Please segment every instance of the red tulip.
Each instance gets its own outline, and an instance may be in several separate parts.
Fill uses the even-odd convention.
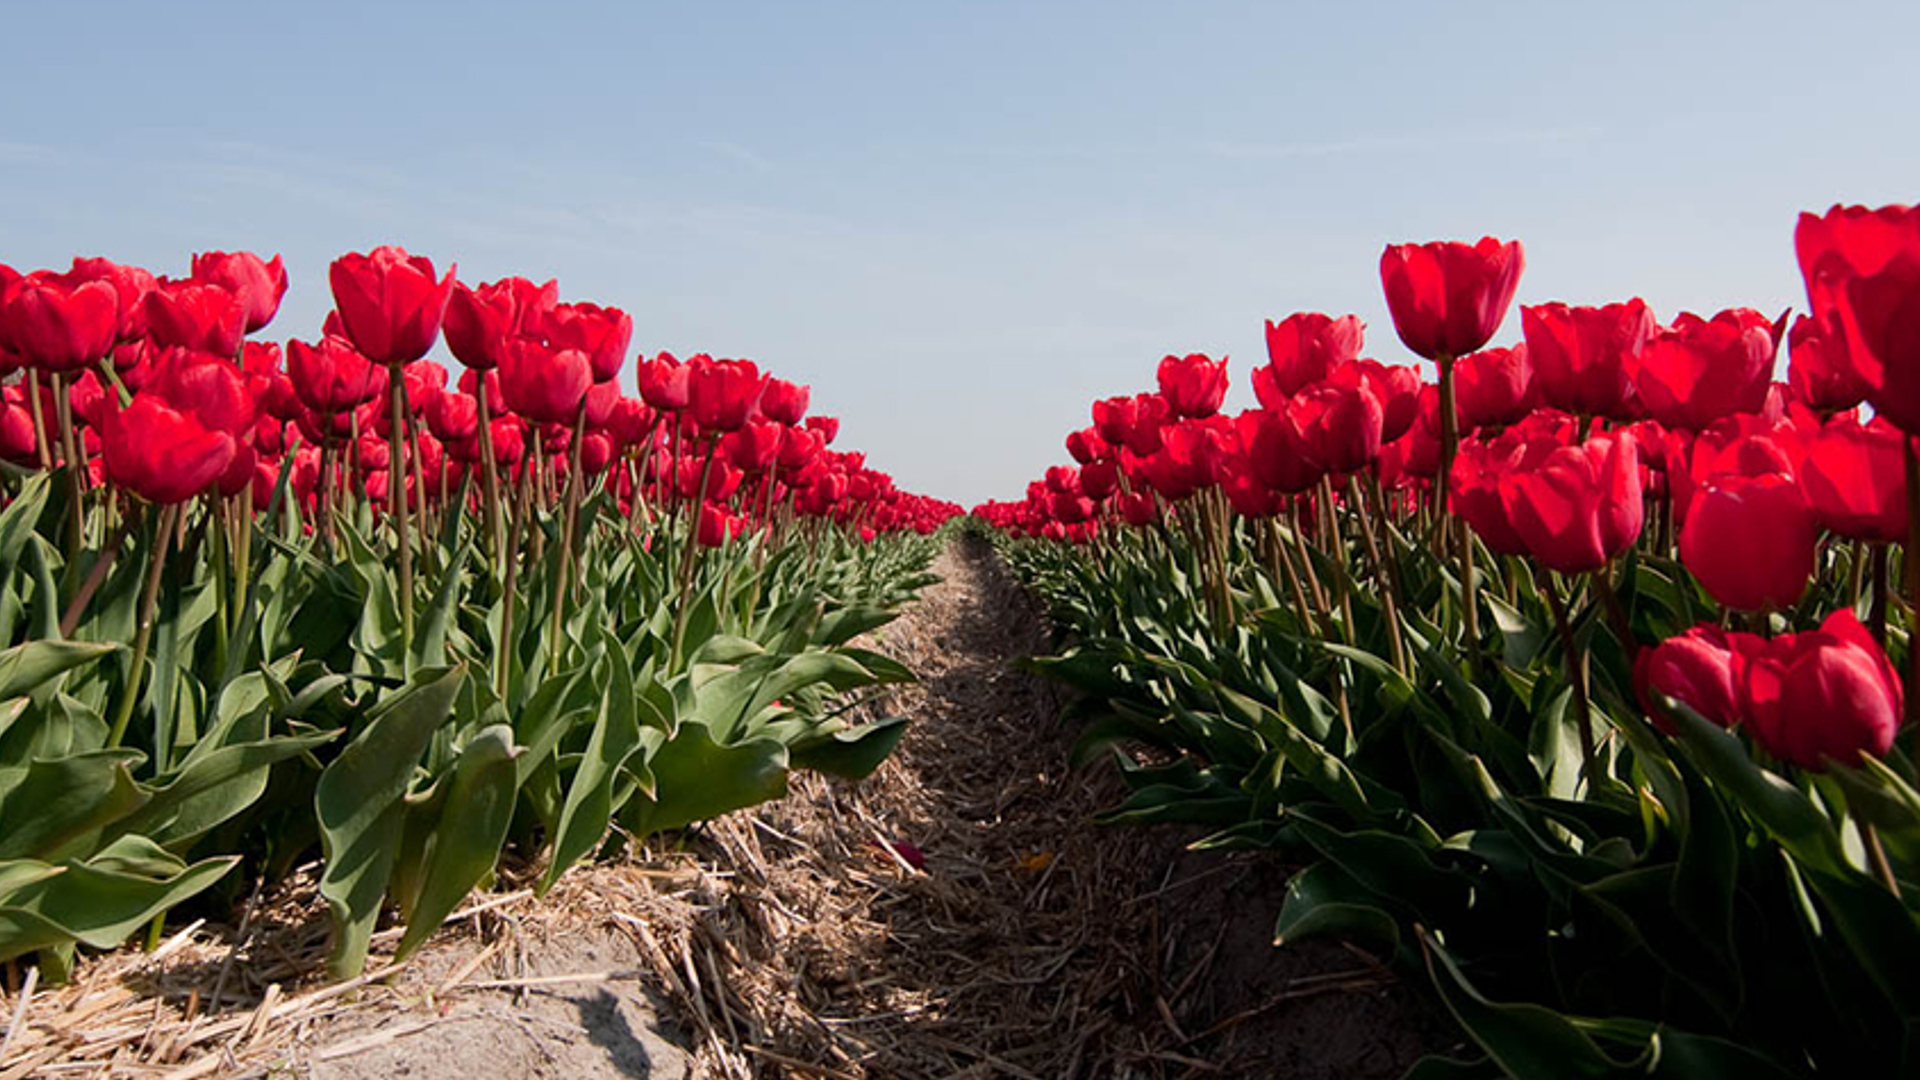
[[[629,315],[617,308],[582,302],[556,305],[545,316],[542,325],[549,344],[556,349],[575,349],[587,354],[595,382],[610,382],[617,376],[632,337],[632,321]]]
[[[428,427],[436,438],[449,443],[477,438],[478,432],[478,400],[472,396],[458,391],[439,394],[423,411]]]
[[[38,368],[51,372],[70,372],[85,368],[106,357],[113,346],[119,324],[119,296],[113,285],[101,280],[70,283],[55,275],[35,274],[13,281],[0,296],[0,342]]]
[[[437,280],[430,258],[410,255],[398,246],[380,246],[368,254],[348,253],[330,265],[329,280],[343,332],[359,351],[376,363],[404,363],[423,358],[436,340],[453,285],[454,269],[450,266],[446,278]]]
[[[469,369],[490,370],[498,366],[509,340],[525,336],[537,336],[548,312],[557,305],[557,281],[551,280],[539,287],[524,277],[512,277],[470,288],[456,280],[449,294],[442,327],[449,350]]]
[[[1151,493],[1137,491],[1120,497],[1119,505],[1122,518],[1127,524],[1137,527],[1144,527],[1159,520],[1159,508]]]
[[[1160,362],[1157,374],[1160,393],[1177,417],[1204,418],[1218,413],[1228,386],[1226,359],[1215,362],[1203,354],[1196,353],[1183,357],[1167,356]]]
[[[761,412],[768,419],[786,426],[797,426],[805,415],[809,404],[810,387],[771,377],[766,382],[760,401]]]
[[[1382,410],[1381,439],[1383,443],[1396,441],[1418,420],[1423,384],[1416,369],[1405,365],[1387,366],[1375,360],[1363,358],[1335,368],[1330,374],[1327,381],[1335,384],[1365,389],[1377,399]]]
[[[676,411],[686,409],[689,403],[689,379],[692,368],[681,363],[669,353],[663,352],[652,360],[640,360],[636,379],[643,399],[651,407],[665,411]]]
[[[105,258],[75,258],[66,278],[74,284],[97,280],[113,285],[118,298],[118,318],[116,340],[122,343],[145,337],[148,331],[144,305],[145,296],[157,286],[158,280],[151,272],[139,267],[115,263]]]
[[[1080,476],[1081,489],[1090,498],[1096,501],[1104,501],[1116,491],[1118,486],[1118,466],[1110,461],[1095,461],[1087,464],[1082,468]]]
[[[38,439],[24,386],[16,384],[4,387],[4,398],[0,400],[0,458],[18,465],[37,465]]]
[[[1714,625],[1699,625],[1641,652],[1635,660],[1633,679],[1635,690],[1655,727],[1670,735],[1676,733],[1672,720],[1656,699],[1656,694],[1678,700],[1709,721],[1728,729],[1743,720],[1743,688],[1747,658],[1764,648],[1764,640],[1754,634],[1729,633]]]
[[[765,381],[754,363],[743,360],[701,360],[697,358],[689,363],[689,406],[696,422],[704,429],[717,432],[735,431],[745,425],[757,405]]]
[[[804,427],[817,433],[821,436],[823,446],[832,444],[837,436],[840,424],[838,418],[814,415],[806,417],[803,423]]]
[[[1813,573],[1816,541],[1815,519],[1803,495],[1791,478],[1775,474],[1759,476],[1722,475],[1706,483],[1693,495],[1679,542],[1682,561],[1706,589],[1721,605],[1742,610],[1789,607],[1798,601]]]
[[[1487,236],[1474,245],[1456,242],[1389,245],[1379,263],[1387,300],[1399,336],[1411,351],[1429,360],[1460,357],[1483,347],[1498,329],[1513,298],[1524,263],[1523,246],[1517,241],[1504,243]]]
[[[343,338],[324,337],[314,346],[297,340],[287,342],[287,374],[299,399],[307,408],[320,413],[346,413],[361,405],[385,396],[388,376],[384,368],[372,363]]]
[[[728,460],[734,467],[755,475],[765,473],[775,460],[784,429],[777,423],[769,421],[750,421],[743,427],[724,436],[722,442]]]
[[[1776,347],[1769,321],[1747,308],[1719,312],[1711,321],[1683,311],[1670,329],[1657,330],[1638,353],[1628,359],[1628,369],[1640,399],[1650,415],[1665,427],[1699,431],[1727,414],[1759,412],[1766,400]]]
[[[578,417],[587,391],[594,384],[588,354],[576,349],[554,349],[530,339],[515,339],[510,344],[498,371],[501,395],[508,408],[526,418],[539,423],[571,425]]]
[[[1461,442],[1452,463],[1447,496],[1452,511],[1463,519],[1495,554],[1526,555],[1530,547],[1510,521],[1508,501],[1502,495],[1502,479],[1533,470],[1564,443],[1556,438],[1530,438],[1518,429],[1490,442],[1471,438]]]
[[[1849,357],[1843,332],[1825,330],[1814,320],[1801,316],[1795,320],[1789,335],[1790,356],[1789,365],[1790,384],[1796,396],[1811,408],[1823,412],[1851,409],[1865,400],[1870,388],[1855,374]]]
[[[276,254],[270,262],[263,262],[257,255],[247,252],[208,252],[192,256],[192,279],[223,286],[237,297],[244,312],[244,332],[251,333],[265,327],[277,312],[289,284],[281,256]]]
[[[1241,437],[1251,471],[1269,488],[1288,495],[1304,492],[1318,483],[1325,472],[1308,448],[1306,438],[1290,411],[1256,410],[1242,414],[1240,422]]]
[[[1834,206],[1824,218],[1802,213],[1796,232],[1796,248],[1814,316],[1823,331],[1843,337],[1848,364],[1868,389],[1867,399],[1878,412],[1909,432],[1920,430],[1920,208],[1895,205],[1875,209]]]
[[[1566,573],[1591,572],[1629,548],[1638,537],[1645,517],[1637,446],[1631,434],[1620,433],[1588,440],[1582,445],[1553,448],[1536,468],[1501,478],[1501,494],[1509,520],[1534,557],[1551,569]]]
[[[180,503],[206,490],[227,471],[237,450],[235,440],[224,431],[210,430],[191,413],[177,409],[158,396],[142,393],[125,409],[107,413],[101,430],[103,458],[106,476],[121,487],[150,502],[162,504]]]
[[[1904,688],[1886,654],[1848,608],[1841,608],[1828,617],[1817,631],[1782,635],[1769,640],[1747,661],[1743,687],[1747,725],[1756,741],[1772,756],[1812,771],[1823,771],[1830,760],[1856,766],[1865,754],[1883,758],[1890,750],[1902,713]]]
[[[1308,385],[1323,380],[1336,368],[1358,358],[1364,339],[1364,325],[1357,316],[1347,315],[1336,319],[1320,313],[1295,313],[1277,323],[1266,321],[1266,337],[1269,365],[1255,370],[1256,389],[1265,377],[1280,397],[1289,397]],[[1275,408],[1264,396],[1260,399],[1264,407]]]
[[[1543,403],[1579,415],[1628,419],[1627,404],[1634,393],[1627,365],[1653,335],[1657,325],[1644,302],[1638,299],[1602,307],[1570,307],[1559,302],[1521,308],[1523,332]]]
[[[1379,400],[1367,388],[1342,385],[1329,381],[1308,388],[1295,396],[1288,413],[1301,438],[1301,445],[1308,457],[1326,472],[1344,474],[1363,468],[1377,457],[1381,446],[1384,413]]]
[[[1065,440],[1066,449],[1078,464],[1085,465],[1108,458],[1112,452],[1111,446],[1101,437],[1096,428],[1091,427],[1070,433]]]
[[[1908,520],[1905,496],[1905,470],[1901,442],[1905,434],[1877,416],[1865,426],[1839,417],[1821,429],[1808,444],[1797,474],[1799,486],[1819,525],[1842,537],[1885,543],[1902,542],[1908,538]]]
[[[1509,348],[1486,348],[1459,358],[1454,367],[1456,407],[1463,427],[1503,426],[1518,422],[1538,404],[1539,396],[1527,346],[1522,343]]]

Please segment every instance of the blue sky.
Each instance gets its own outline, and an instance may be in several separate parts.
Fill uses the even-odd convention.
[[[1790,239],[1799,210],[1920,200],[1920,134],[1912,78],[1920,63],[1920,4],[1330,3],[417,4],[95,3],[6,5],[9,104],[0,121],[0,260],[23,270],[96,253],[182,275],[191,251],[239,248],[286,255],[294,286],[268,337],[313,336],[328,305],[324,268],[334,255],[388,241],[459,266],[463,280],[558,276],[564,297],[618,304],[634,315],[636,348],[745,357],[814,387],[816,408],[843,417],[842,438],[913,489],[966,502],[1013,495],[1053,462],[1092,398],[1147,388],[1164,353],[1231,354],[1236,400],[1251,403],[1245,372],[1264,358],[1262,320],[1302,309],[1361,314],[1380,360],[1407,362],[1381,300],[1376,261],[1386,242],[1497,236],[1526,242],[1520,301],[1606,302],[1639,294],[1665,319],[1682,310],[1803,305]]]

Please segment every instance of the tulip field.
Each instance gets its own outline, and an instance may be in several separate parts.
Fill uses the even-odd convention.
[[[1062,691],[1063,756],[1119,777],[1100,824],[1183,826],[1200,852],[1259,852],[1287,872],[1264,910],[1277,950],[1322,937],[1374,955],[1458,1036],[1405,1073],[1414,1078],[1920,1076],[1920,700],[1902,689],[1920,665],[1920,208],[1836,206],[1793,229],[1807,311],[1656,314],[1645,302],[1526,302],[1521,242],[1391,244],[1379,266],[1404,363],[1355,317],[1303,312],[1268,322],[1250,410],[1224,414],[1229,362],[1198,353],[1161,360],[1154,389],[1101,399],[1025,496],[972,509],[902,491],[810,410],[810,391],[743,360],[633,354],[630,316],[518,278],[471,286],[394,246],[340,257],[329,269],[334,308],[315,339],[265,340],[289,280],[279,258],[209,252],[176,280],[98,258],[0,278],[0,949],[9,989],[68,982],[86,956],[157,943],[187,913],[225,913],[313,865],[328,924],[325,980],[360,977],[383,929],[399,962],[509,868],[543,896],[568,874],[782,798],[797,771],[875,784],[914,724],[867,708],[917,675],[884,645],[888,625],[930,587],[944,546],[983,542],[1047,615],[1052,644],[1020,665]],[[905,876],[940,874],[939,854],[881,838],[876,849]],[[1519,342],[1491,347],[1518,298]],[[425,358],[442,341],[461,373]]]
[[[1438,374],[1366,360],[1359,320],[1300,313],[1267,325],[1268,363],[1251,371],[1259,409],[1220,415],[1228,367],[1201,354],[1162,360],[1157,391],[1101,400],[1065,445],[1077,464],[1052,468],[1018,501],[977,508],[1021,576],[1051,604],[1067,645],[1034,666],[1074,688],[1079,756],[1116,758],[1129,788],[1110,820],[1203,825],[1202,847],[1276,849],[1296,864],[1273,929],[1281,944],[1324,934],[1372,943],[1424,980],[1473,1042],[1473,1054],[1423,1062],[1410,1076],[1445,1077],[1912,1075],[1920,1068],[1920,744],[1899,670],[1914,670],[1919,403],[1906,371],[1920,372],[1920,210],[1897,206],[1802,215],[1794,237],[1810,313],[1772,316],[1744,308],[1659,321],[1644,302],[1521,305],[1522,344],[1487,349],[1523,281],[1520,242],[1389,245],[1379,269],[1399,340]]]

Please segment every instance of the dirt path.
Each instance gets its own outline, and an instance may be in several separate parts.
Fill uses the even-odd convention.
[[[129,1032],[101,1061],[186,1068],[186,1076],[445,1077],[1035,1078],[1050,1080],[1208,1076],[1362,1080],[1394,1077],[1445,1037],[1413,995],[1363,953],[1320,942],[1276,951],[1269,943],[1286,873],[1265,856],[1188,853],[1175,829],[1097,828],[1088,819],[1117,800],[1119,784],[1108,767],[1069,771],[1052,688],[1014,669],[1016,659],[1048,648],[1044,623],[986,546],[959,545],[942,554],[934,569],[945,579],[868,643],[907,662],[923,679],[858,706],[872,715],[907,715],[914,721],[896,756],[863,784],[798,776],[788,797],[618,863],[573,871],[542,901],[512,891],[483,900],[401,971],[352,995],[334,997],[313,975],[326,933],[309,882],[265,904],[246,938],[218,926],[193,932],[159,961],[128,951],[88,963],[75,986],[42,1001],[40,1036],[48,1048],[98,1046],[100,1029]],[[217,984],[225,988],[220,1010],[205,1009]]]

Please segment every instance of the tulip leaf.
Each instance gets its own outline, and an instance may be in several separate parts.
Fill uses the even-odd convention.
[[[0,861],[0,881],[11,877],[18,884],[0,891],[0,961],[35,951],[78,942],[99,949],[113,948],[158,914],[211,886],[240,860],[235,856],[208,859],[161,875],[70,860],[53,866],[42,863],[25,864],[33,873],[23,876]]]
[[[1377,896],[1333,864],[1322,860],[1293,875],[1287,882],[1286,893],[1274,930],[1273,944],[1281,946],[1322,934],[1375,942],[1397,952],[1401,938],[1397,921],[1379,905]]]
[[[537,888],[543,895],[572,863],[593,849],[604,834],[615,807],[612,801],[614,785],[622,766],[641,742],[630,666],[624,649],[616,647],[607,652],[611,672],[609,684],[584,753],[574,772],[554,834],[549,865]]]
[[[0,701],[36,693],[57,676],[117,651],[119,646],[60,640],[35,640],[0,652]]]
[[[404,959],[418,949],[474,887],[493,869],[512,819],[517,781],[512,728],[501,723],[482,729],[462,750],[453,769],[451,782],[426,852],[418,897],[412,905],[406,931],[396,949],[396,959]]]
[[[826,773],[848,779],[858,780],[872,774],[895,749],[906,732],[909,721],[903,717],[890,717],[795,741],[790,744],[790,766]]]
[[[141,807],[150,797],[134,782],[130,769],[145,756],[132,749],[99,750],[55,759],[35,759],[23,769],[0,772],[0,820],[8,825],[0,834],[0,859],[33,858],[49,862],[87,853],[100,831]]]
[[[315,790],[314,803],[322,838],[325,863],[319,889],[333,916],[335,932],[327,969],[336,978],[350,977],[361,970],[400,841],[405,809],[402,801],[418,763],[438,727],[449,717],[459,686],[466,676],[464,667],[419,671],[410,685],[380,702],[364,727],[324,771]]]
[[[670,830],[783,796],[786,791],[789,757],[786,747],[772,739],[754,739],[726,746],[714,739],[709,723],[698,719],[681,720],[677,734],[657,748],[645,762],[656,779],[657,797],[645,797],[628,804],[623,820],[637,837]]]

